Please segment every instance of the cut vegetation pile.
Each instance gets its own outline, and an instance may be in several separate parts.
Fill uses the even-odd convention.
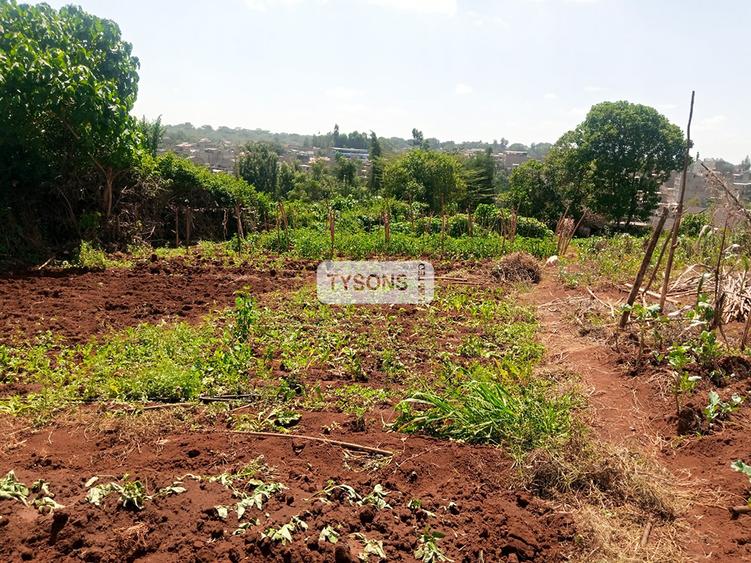
[[[501,282],[522,282],[539,283],[541,276],[541,268],[537,259],[529,254],[522,252],[516,252],[504,257],[499,261],[498,265],[492,269],[492,275]]]

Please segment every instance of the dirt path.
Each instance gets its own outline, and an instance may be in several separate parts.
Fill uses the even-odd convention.
[[[591,424],[600,438],[615,444],[624,444],[654,456],[679,479],[690,483],[694,492],[703,491],[684,517],[691,530],[679,541],[686,557],[690,561],[751,561],[751,518],[732,520],[726,508],[731,504],[742,504],[746,491],[743,479],[728,467],[734,459],[749,459],[751,451],[748,429],[749,407],[736,414],[737,420],[719,432],[702,437],[678,437],[670,416],[674,411],[672,400],[660,394],[655,383],[646,376],[631,377],[618,362],[618,356],[608,344],[579,334],[578,325],[571,317],[573,300],[591,297],[583,289],[565,290],[552,273],[546,272],[542,282],[532,291],[520,296],[521,301],[536,307],[541,326],[540,336],[547,349],[546,364],[578,373],[589,396]]]

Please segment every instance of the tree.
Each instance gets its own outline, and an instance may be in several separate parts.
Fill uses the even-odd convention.
[[[340,135],[339,128],[338,124],[335,124],[332,137],[334,147],[339,147],[340,145]]]
[[[473,209],[480,203],[492,203],[495,195],[495,173],[496,169],[495,162],[492,155],[492,150],[489,146],[483,153],[473,155],[464,162],[464,175],[466,186],[466,200],[462,202],[467,209]]]
[[[514,143],[509,146],[508,146],[507,150],[512,151],[527,151],[528,147],[525,145],[521,143]]]
[[[553,146],[552,143],[543,142],[539,143],[531,143],[529,148],[528,155],[531,158],[540,160],[544,158],[548,153]]]
[[[66,6],[57,11],[45,4],[32,6],[4,0],[0,5],[0,183],[5,191],[11,186],[24,186],[26,203],[32,193],[44,204],[51,189],[63,199],[71,217],[75,219],[74,200],[79,199],[85,209],[87,189],[79,184],[81,178],[98,175],[99,207],[107,219],[112,214],[116,179],[137,161],[140,142],[136,120],[130,115],[137,93],[139,61],[132,54],[131,44],[122,40],[119,27],[112,21],[95,17],[74,6]],[[19,194],[3,193],[3,199],[14,200]]]
[[[516,167],[512,172],[509,181],[508,202],[523,216],[536,218],[549,225],[555,223],[561,213],[562,203],[560,197],[560,193],[557,189],[549,170],[543,162],[536,160],[529,160]]]
[[[387,196],[405,200],[409,202],[422,201],[428,204],[433,212],[442,212],[447,204],[461,200],[464,196],[465,182],[462,176],[461,164],[455,156],[445,153],[419,149],[414,149],[388,162],[384,169],[384,190]]]
[[[369,157],[371,165],[368,177],[368,187],[371,193],[376,193],[381,190],[383,172],[382,151],[380,143],[376,134],[371,130],[370,138]]]
[[[721,174],[726,175],[730,175],[735,172],[735,166],[731,163],[721,158],[720,158],[715,161],[715,169]]]
[[[283,161],[279,169],[278,186],[278,196],[285,199],[291,191],[295,188],[295,178],[296,174],[295,168],[293,165]]]
[[[751,158],[748,154],[741,162],[740,167],[741,171],[747,171],[751,169]],[[697,160],[698,158],[698,153],[697,155]]]
[[[278,153],[270,143],[260,142],[250,142],[245,145],[236,163],[236,169],[237,175],[262,192],[278,198],[278,173],[279,169],[278,160]]]
[[[579,170],[587,170],[591,184],[590,201],[594,211],[601,213],[617,223],[624,221],[627,226],[635,219],[647,220],[658,204],[660,187],[670,176],[671,172],[681,167],[685,150],[685,141],[682,131],[653,108],[643,105],[619,101],[601,103],[593,106],[584,121],[566,139]]]
[[[424,137],[422,132],[416,128],[412,128],[412,146],[418,148],[423,147],[424,141]]]
[[[159,146],[165,134],[165,129],[161,124],[161,114],[154,122],[149,122],[144,115],[138,125],[142,139],[142,146],[145,151],[153,157],[156,157]]]
[[[336,161],[335,176],[344,186],[348,188],[356,185],[358,169],[357,162],[353,159],[344,157],[337,154]]]

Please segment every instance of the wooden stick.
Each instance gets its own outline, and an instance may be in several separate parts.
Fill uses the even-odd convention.
[[[729,510],[734,517],[737,517],[738,515],[745,514],[751,514],[751,506],[734,506],[729,508]]]
[[[690,151],[691,145],[690,134],[691,124],[693,113],[695,92],[692,91],[689,116],[687,128],[687,137],[686,148],[684,156],[684,162],[679,199],[671,235],[671,244],[669,249],[662,289],[659,304],[660,310],[664,309],[667,296],[671,272],[673,265],[674,257],[678,242],[678,234],[682,217],[685,195],[688,169],[690,160]]]
[[[645,291],[644,294],[658,299],[662,296],[658,293],[653,291]],[[678,301],[669,297],[666,297],[666,301],[676,305],[681,305]],[[630,292],[630,288],[626,285],[622,286],[617,286],[619,290],[626,292]]]
[[[640,547],[643,548],[647,545],[653,527],[653,523],[650,519],[647,523],[644,529],[640,542]]]
[[[204,402],[208,403],[213,402],[229,402],[248,399],[256,399],[260,396],[256,393],[252,394],[232,394],[228,395],[206,396],[202,395],[198,397],[198,400]]]
[[[228,430],[217,430],[205,429],[204,432],[213,432],[224,433],[241,434],[260,437],[296,439],[315,441],[332,445],[347,449],[368,452],[388,456],[393,456],[394,452],[387,450],[359,444],[331,439],[305,435],[256,431]]]
[[[179,207],[175,206],[175,246],[178,247],[180,246],[179,231]]]
[[[655,249],[667,218],[668,212],[667,207],[664,207],[653,233],[645,253],[639,270],[627,300],[627,306],[623,311],[619,325],[621,329],[625,328],[631,313],[631,309],[640,291],[641,285],[647,269],[651,261]]]
[[[650,278],[648,282],[643,291],[643,294],[650,290],[658,272],[668,244],[672,238],[669,233],[663,244],[659,255],[653,270],[650,275]]]
[[[745,350],[749,334],[751,330],[751,312],[748,312],[744,327],[743,335],[741,341],[740,348],[741,352]]]
[[[241,208],[239,203],[236,203],[234,211],[235,211],[235,214],[237,226],[237,234],[240,239],[245,239],[243,226],[241,216]]]
[[[186,247],[190,246],[191,237],[192,217],[192,210],[190,207],[186,207],[185,210],[186,219],[185,220],[186,224],[185,229],[186,227]]]
[[[721,281],[721,267],[724,254],[725,243],[728,226],[728,219],[726,219],[724,228],[722,233],[717,261],[714,273],[715,283],[715,309],[717,309],[721,291],[720,283]]]

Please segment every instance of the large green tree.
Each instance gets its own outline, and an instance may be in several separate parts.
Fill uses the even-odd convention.
[[[586,173],[591,187],[589,204],[593,210],[618,223],[630,224],[634,219],[647,220],[660,201],[660,186],[670,177],[670,173],[680,168],[685,150],[685,141],[681,129],[651,107],[622,101],[601,103],[593,106],[583,122],[572,132],[565,135],[562,142],[569,154],[570,162],[575,162],[574,168]]]
[[[384,170],[384,190],[387,196],[409,201],[421,201],[428,204],[433,212],[440,212],[449,204],[460,200],[464,197],[465,185],[461,164],[454,155],[423,149],[413,149],[386,163]]]
[[[510,175],[508,191],[506,195],[508,199],[507,203],[516,209],[520,215],[536,218],[548,224],[554,224],[561,212],[562,205],[560,192],[549,167],[543,162],[536,160],[529,160],[515,168]]]
[[[271,196],[278,197],[279,154],[272,144],[264,142],[251,142],[246,144],[237,160],[236,169],[238,175],[258,190]]]
[[[464,163],[464,174],[466,185],[466,194],[465,201],[461,202],[463,206],[470,210],[474,209],[479,203],[492,203],[495,198],[495,188],[496,166],[492,154],[492,149],[489,147],[482,152],[469,157]]]
[[[132,165],[140,146],[140,136],[135,119],[130,115],[137,93],[139,62],[132,54],[130,44],[122,40],[119,28],[114,22],[91,15],[74,6],[65,6],[58,11],[45,4],[27,5],[5,0],[0,3],[0,191],[0,196],[13,206],[22,198],[24,205],[45,206],[61,200],[72,219],[93,198],[98,200],[102,212],[108,217],[112,213],[117,178]]]

